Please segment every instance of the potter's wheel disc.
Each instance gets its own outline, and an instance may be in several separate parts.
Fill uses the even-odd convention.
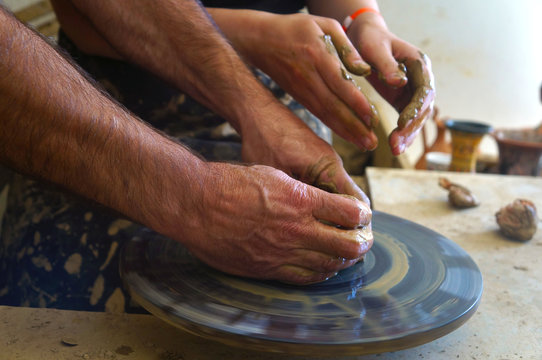
[[[373,217],[374,245],[363,262],[341,272],[337,276],[322,283],[308,286],[296,286],[240,278],[215,271],[192,257],[183,246],[178,243],[150,232],[143,234],[126,245],[122,256],[121,273],[134,298],[151,313],[177,326],[196,334],[230,344],[259,350],[284,352],[306,355],[357,355],[397,350],[426,343],[453,331],[474,314],[482,293],[482,277],[479,269],[467,253],[454,243],[431,230],[403,219],[375,211]]]

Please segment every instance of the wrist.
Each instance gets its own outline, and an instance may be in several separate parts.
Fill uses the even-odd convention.
[[[362,7],[353,12],[345,17],[341,24],[344,31],[347,32],[350,27],[352,24],[358,17],[363,16],[363,14],[370,13],[375,14],[381,16],[380,12],[375,8],[371,7]]]
[[[132,174],[124,180],[130,182],[129,188],[121,204],[124,209],[124,213],[132,217],[137,221],[164,235],[176,239],[184,239],[188,233],[201,226],[201,220],[204,210],[202,206],[205,190],[210,188],[204,184],[209,183],[209,163],[196,156],[183,146],[155,133],[150,141],[146,141],[140,152],[138,160],[139,165],[138,174]]]
[[[387,28],[383,17],[377,8],[369,7],[364,7],[358,9],[345,17],[341,24],[345,33],[348,33],[352,28],[356,28],[369,24],[380,26]]]

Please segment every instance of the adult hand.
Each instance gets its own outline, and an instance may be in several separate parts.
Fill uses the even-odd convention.
[[[432,72],[430,59],[418,49],[410,44],[400,39],[389,31],[380,15],[372,12],[359,15],[347,31],[348,36],[357,47],[363,59],[373,66],[377,70],[367,78],[379,93],[400,112],[397,128],[390,134],[389,141],[393,154],[397,155],[401,153],[411,144],[426,120],[431,115],[435,94],[434,80]]]
[[[195,220],[187,222],[194,226],[173,226],[172,237],[181,236],[183,244],[197,257],[211,266],[226,272],[242,276],[301,284],[323,281],[342,269],[351,266],[370,249],[373,241],[370,229],[371,212],[366,204],[356,199],[326,192],[292,179],[283,172],[266,166],[245,166],[215,163],[209,163],[209,176],[202,177],[201,189],[205,192],[194,213],[182,215]],[[338,224],[340,228],[323,223]]]
[[[226,272],[237,275],[300,284],[322,281],[332,276],[337,272],[356,263],[372,247],[371,216],[368,200],[344,170],[339,157],[329,145],[319,138],[298,118],[285,107],[273,103],[261,109],[251,125],[242,127],[243,156],[246,161],[269,165],[286,170],[288,174],[275,168],[263,165],[245,166],[222,163],[200,163],[189,168],[189,180],[180,182],[175,174],[170,174],[168,166],[160,166],[162,179],[167,183],[157,188],[163,201],[157,202],[158,214],[153,218],[160,222],[151,226],[167,236],[179,240],[196,256],[211,266]],[[177,193],[189,191],[194,194],[189,199],[177,198]],[[339,193],[335,194],[314,187],[309,184]],[[297,177],[300,181],[294,179],[287,174]]]
[[[214,267],[234,274],[299,283],[319,281],[352,264],[368,250],[373,242],[370,227],[371,213],[367,204],[356,199],[326,192],[294,180],[282,172],[265,166],[244,166],[204,162],[179,145],[134,117],[104,95],[85,79],[83,75],[42,39],[0,8],[0,34],[0,52],[10,55],[0,61],[0,112],[3,116],[0,132],[0,163],[16,170],[50,182],[124,214],[128,217],[186,245],[194,254]],[[288,114],[287,109],[274,105]]]
[[[246,162],[267,165],[281,170],[296,179],[330,192],[334,193],[350,195],[370,205],[368,198],[347,173],[343,166],[341,158],[330,145],[314,134],[300,119],[295,116],[285,107],[272,106],[272,109],[260,109],[264,115],[263,119],[254,119],[255,126],[245,127],[242,133],[242,152],[243,158]]]

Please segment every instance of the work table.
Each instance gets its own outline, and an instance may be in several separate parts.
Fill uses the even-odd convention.
[[[358,359],[412,359],[416,358],[443,359],[542,359],[542,232],[540,226],[533,239],[525,243],[516,242],[503,237],[498,231],[494,215],[500,208],[518,198],[527,198],[534,202],[540,213],[542,209],[542,178],[369,168],[366,177],[373,208],[416,222],[440,233],[455,242],[470,254],[481,270],[484,282],[484,291],[478,311],[460,328],[441,338],[424,345],[392,353],[365,356]],[[151,315],[95,313],[49,309],[21,308],[2,306],[0,310],[0,359],[155,359],[159,360],[250,359],[307,359],[284,355],[258,352],[232,347],[194,336],[174,327]],[[457,210],[448,205],[446,191],[438,186],[438,176],[444,176],[471,189],[482,203],[476,208]],[[337,354],[337,359],[346,359]]]

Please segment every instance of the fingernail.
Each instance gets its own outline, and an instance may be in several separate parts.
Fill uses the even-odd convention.
[[[371,220],[372,216],[372,212],[370,208],[367,203],[362,202],[362,203],[359,208],[360,209],[359,218],[360,220],[357,226],[366,226]]]
[[[408,80],[406,74],[400,71],[396,72],[395,72],[388,75],[386,80],[390,83],[396,84],[400,86],[406,84]]]
[[[402,154],[405,150],[406,149],[406,145],[403,143],[399,143],[401,144],[396,145],[393,150],[394,155],[398,155]]]
[[[358,70],[360,75],[363,76],[367,76],[371,74],[371,67],[364,62],[360,60],[356,60],[353,64]]]
[[[368,137],[364,137],[361,140],[363,147],[368,150],[372,150],[377,147],[377,142]]]
[[[371,67],[363,61],[359,59],[357,60],[353,60],[351,63],[351,72],[359,76],[361,76],[365,77],[371,74]]]

